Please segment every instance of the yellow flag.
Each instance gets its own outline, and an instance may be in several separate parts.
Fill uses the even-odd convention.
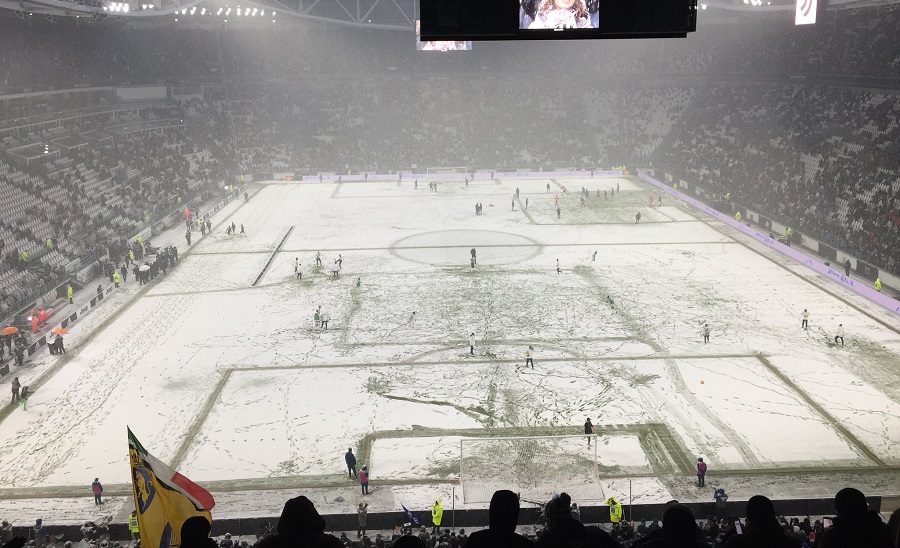
[[[129,457],[135,504],[139,525],[142,548],[173,548],[181,545],[180,534],[182,525],[190,517],[201,516],[212,522],[210,511],[215,504],[211,494],[157,459],[148,453],[128,428],[129,450]]]

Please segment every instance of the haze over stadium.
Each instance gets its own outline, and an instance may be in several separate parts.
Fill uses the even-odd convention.
[[[664,546],[652,522],[671,499],[696,520],[697,546],[740,546],[733,517],[757,537],[762,520],[746,502],[758,494],[773,500],[785,535],[811,546],[890,546],[888,521],[900,493],[900,3],[876,1],[725,0],[700,4],[695,32],[682,39],[523,41],[419,41],[419,4],[412,0],[78,2],[0,0],[0,383],[13,392],[0,409],[0,515],[3,537],[25,536],[41,546],[65,539],[86,548],[108,540],[131,544],[127,524],[137,508],[143,545],[193,545],[170,513],[156,526],[151,494],[169,486],[211,518],[214,537],[230,532],[260,546],[288,500],[303,495],[325,519],[323,527],[347,546],[390,545],[410,529],[427,545],[463,547],[460,524],[470,533],[489,526],[488,507],[510,489],[523,509],[517,531],[544,547],[571,533],[569,498],[581,507],[578,546]],[[517,15],[523,30],[571,20],[576,27],[604,29],[593,2],[522,1]],[[420,532],[411,515],[430,528],[439,499],[447,532]]]

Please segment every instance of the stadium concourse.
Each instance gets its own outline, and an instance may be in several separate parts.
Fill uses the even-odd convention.
[[[401,519],[406,507],[427,522],[436,498],[448,510],[485,510],[497,490],[510,489],[536,508],[563,490],[597,522],[610,496],[634,508],[680,500],[700,519],[719,488],[727,490],[730,516],[753,496],[830,501],[844,485],[886,500],[900,493],[900,316],[887,306],[900,288],[900,56],[898,9],[876,6],[823,11],[821,25],[797,33],[780,12],[717,16],[686,40],[521,44],[477,43],[472,52],[416,53],[410,34],[312,24],[160,26],[114,18],[94,24],[0,12],[0,319],[21,329],[0,344],[0,383],[15,394],[0,411],[0,515],[22,529],[41,517],[49,529],[105,518],[124,525],[134,507],[125,433],[128,425],[154,455],[213,493],[215,520],[275,519],[288,499],[302,493],[333,523],[355,522],[360,502],[373,514]],[[774,244],[779,238],[819,262],[834,264],[838,280],[818,274]],[[703,539],[717,546],[735,527],[718,519],[701,525]],[[785,525],[798,541],[811,541],[825,525],[811,521]],[[367,495],[345,464],[348,447],[370,475]],[[65,353],[47,352],[50,328],[65,326]],[[38,306],[54,313],[34,334],[25,319]],[[763,237],[749,237],[729,220],[741,214]],[[95,506],[90,484],[101,479],[105,504]],[[704,487],[696,485],[698,458],[709,466]],[[618,528],[625,547],[637,534]],[[134,278],[146,262],[149,284]]]

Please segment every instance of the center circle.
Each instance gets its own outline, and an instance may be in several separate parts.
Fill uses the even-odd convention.
[[[476,230],[446,230],[417,234],[396,241],[390,248],[390,252],[399,258],[413,262],[440,266],[459,265],[469,265],[472,247],[476,249],[477,265],[501,265],[521,262],[537,256],[542,251],[542,245],[535,240],[521,235],[496,231]]]

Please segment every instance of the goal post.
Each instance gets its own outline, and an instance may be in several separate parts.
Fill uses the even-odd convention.
[[[565,436],[488,437],[460,439],[460,479],[465,503],[488,503],[496,490],[507,489],[517,493],[523,498],[546,501],[555,493],[565,492],[578,500],[604,500],[599,482],[596,435],[592,435],[591,448],[587,447],[587,435]]]

